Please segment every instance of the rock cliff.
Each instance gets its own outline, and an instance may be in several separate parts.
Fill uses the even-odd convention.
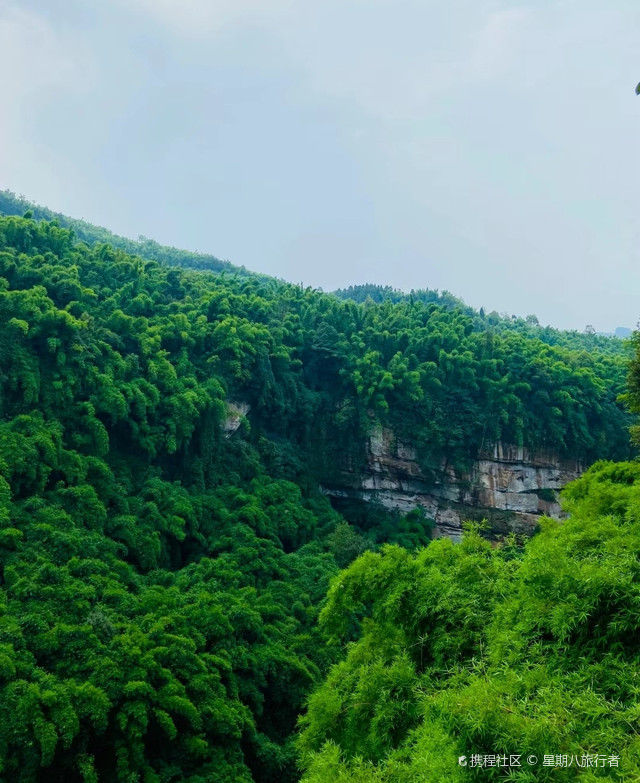
[[[577,462],[562,460],[550,453],[533,453],[524,448],[498,443],[491,452],[480,455],[468,472],[460,473],[445,464],[441,465],[434,479],[426,477],[418,464],[414,450],[394,437],[390,430],[378,428],[371,435],[368,442],[366,467],[357,471],[345,469],[336,484],[323,488],[328,495],[380,502],[387,508],[407,512],[420,506],[436,524],[435,535],[458,539],[462,531],[462,522],[470,519],[479,520],[485,518],[489,521],[491,535],[497,537],[512,531],[519,533],[533,532],[541,514],[561,518],[562,513],[557,497],[557,490],[581,474],[583,467]]]
[[[227,415],[221,425],[222,432],[225,438],[230,438],[240,427],[244,418],[246,417],[250,410],[249,404],[245,402],[241,402],[227,401]]]

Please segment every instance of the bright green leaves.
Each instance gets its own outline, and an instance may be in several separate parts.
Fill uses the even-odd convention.
[[[31,494],[43,491],[53,470],[59,468],[62,448],[62,429],[58,423],[45,422],[40,413],[29,416],[25,415],[17,417],[8,423],[0,423],[0,457],[5,467],[3,473],[14,494]]]
[[[0,707],[0,757],[4,762],[3,774],[12,779],[33,779],[41,767],[48,767],[52,762],[56,753],[62,750],[69,750],[78,732],[81,718],[89,719],[94,729],[105,730],[106,701],[103,693],[87,685],[76,685],[73,681],[61,682],[54,677],[39,673],[32,682],[16,679],[2,689],[3,698]]]
[[[100,517],[93,494],[71,492],[86,487],[57,489],[53,496],[67,511],[44,505],[34,514],[34,499],[14,504],[13,513],[25,535],[4,568],[6,604],[0,605],[0,754],[7,764],[3,774],[35,781],[41,767],[72,775],[79,770],[90,780],[93,772],[121,779],[160,776],[175,768],[209,777],[214,768],[230,780],[249,779],[240,746],[253,747],[251,765],[276,773],[282,764],[292,768],[291,750],[280,749],[295,725],[295,720],[326,652],[311,628],[316,614],[304,592],[310,582],[318,594],[324,592],[329,564],[310,552],[303,561],[266,539],[270,559],[283,581],[252,587],[251,557],[261,569],[265,561],[254,533],[215,561],[205,558],[174,575],[168,570],[155,570],[145,579],[119,559],[124,550],[96,528]],[[131,527],[157,531],[161,542],[195,535],[202,509],[180,485],[150,478],[143,491]],[[264,493],[265,534],[274,539],[288,530],[289,514],[299,521],[306,515],[298,487],[283,482],[254,488]],[[11,710],[20,710],[20,723],[10,721]],[[169,546],[163,555],[170,561],[173,555]],[[245,506],[256,500],[244,496]]]
[[[618,515],[565,532],[549,527],[522,560],[516,546],[494,549],[471,533],[459,547],[442,540],[413,555],[395,546],[357,556],[389,539],[413,549],[429,540],[428,522],[418,514],[386,518],[366,538],[344,523],[316,491],[318,483],[347,469],[358,472],[371,429],[384,421],[425,468],[468,461],[500,439],[586,458],[625,451],[625,418],[616,402],[625,368],[618,353],[581,355],[569,341],[555,348],[534,337],[535,326],[507,329],[502,319],[474,315],[448,294],[363,305],[247,274],[232,278],[175,270],[104,245],[89,247],[55,224],[2,217],[0,228],[0,714],[0,778],[34,783],[43,779],[164,783],[174,780],[238,783],[296,780],[295,725],[309,692],[336,657],[336,644],[326,644],[314,622],[337,564],[351,566],[333,582],[323,613],[324,634],[356,643],[311,700],[302,741],[311,782],[460,780],[456,754],[512,739],[539,748],[544,738],[568,740],[582,725],[567,704],[577,704],[589,727],[607,724],[607,741],[624,743],[624,727],[609,718],[611,700],[619,699],[627,725],[636,723],[627,659],[638,630],[634,536],[621,535],[640,515],[633,468],[599,467],[568,493],[577,516],[587,504]],[[238,429],[224,427],[229,399],[250,411]],[[181,264],[186,258],[146,240],[139,247]],[[209,267],[205,259],[188,256],[189,263]]]
[[[599,463],[565,491],[573,516],[562,524],[546,519],[540,532],[519,551],[510,544],[493,548],[470,531],[459,545],[440,540],[413,555],[395,548],[363,555],[333,581],[322,620],[328,633],[353,634],[356,627],[357,640],[347,648],[346,659],[332,669],[325,682],[310,698],[300,743],[306,770],[305,783],[327,780],[345,781],[466,780],[504,780],[500,769],[459,769],[458,755],[517,753],[537,756],[536,781],[567,781],[576,779],[576,769],[545,767],[538,762],[547,754],[619,756],[619,766],[601,768],[588,779],[630,780],[640,775],[640,754],[637,742],[637,671],[640,661],[637,642],[640,631],[640,504],[640,472],[634,463]],[[511,780],[530,781],[526,768],[511,770]],[[394,698],[405,710],[394,711]]]
[[[29,328],[29,324],[27,321],[19,319],[13,317],[8,321],[7,326],[15,330],[19,335],[24,336],[28,335]]]

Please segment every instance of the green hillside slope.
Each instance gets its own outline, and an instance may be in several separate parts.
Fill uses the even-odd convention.
[[[79,219],[75,219],[33,203],[7,190],[0,190],[0,215],[13,216],[22,216],[29,211],[35,220],[56,221],[61,227],[72,229],[78,239],[90,245],[98,244],[107,244],[131,254],[175,266],[208,271],[219,273],[224,271],[236,274],[246,274],[246,270],[208,254],[197,253],[161,245],[153,240],[144,237],[134,240],[117,235],[106,229]]]
[[[611,352],[548,344],[529,333],[489,328],[475,315],[439,302],[357,303],[262,277],[201,274],[137,256],[101,242],[90,244],[59,224],[9,215],[0,220],[0,781],[291,782],[299,778],[295,728],[308,696],[343,654],[338,640],[326,639],[316,620],[332,576],[377,542],[399,540],[390,518],[369,538],[347,525],[317,489],[346,459],[357,467],[373,424],[389,425],[415,446],[426,471],[442,462],[467,465],[482,448],[499,439],[585,460],[628,457],[628,416],[618,399],[625,387],[627,357]],[[421,715],[412,707],[392,740],[398,748]],[[468,631],[450,642],[467,655],[478,617],[472,614]],[[454,552],[476,547],[490,564],[502,557],[477,541]],[[419,527],[402,543],[427,544],[428,526]],[[311,754],[323,744],[323,728],[305,746]],[[237,403],[248,414],[233,423],[228,404]],[[449,557],[448,544],[437,544],[429,557]],[[359,609],[355,612],[350,638],[358,638]],[[372,553],[351,568],[378,562]]]

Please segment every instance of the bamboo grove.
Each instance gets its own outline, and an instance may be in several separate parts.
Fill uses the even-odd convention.
[[[448,295],[432,293],[397,298],[330,294],[158,251],[152,243],[134,256],[95,235],[28,215],[0,217],[0,780],[150,783],[351,782],[424,780],[427,764],[435,781],[474,780],[475,771],[457,765],[458,755],[501,746],[553,752],[619,751],[638,770],[636,737],[638,469],[635,463],[601,462],[630,458],[628,406],[637,407],[637,369],[627,390],[629,347],[621,341],[543,329],[533,322],[474,311]],[[413,444],[426,474],[444,462],[463,468],[497,440],[554,452],[597,465],[566,492],[573,519],[563,526],[548,521],[528,544],[509,539],[494,547],[471,528],[461,544],[430,540],[428,522],[379,514],[365,527],[347,522],[317,489],[343,465],[363,462],[367,435],[379,421]],[[235,432],[228,428],[230,402],[245,406]],[[569,780],[576,770],[537,780]]]

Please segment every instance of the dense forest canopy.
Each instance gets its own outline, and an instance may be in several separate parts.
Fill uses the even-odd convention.
[[[628,347],[622,342],[594,333],[560,330],[540,325],[535,315],[529,315],[524,318],[499,314],[494,311],[486,314],[483,307],[476,311],[450,292],[426,289],[418,290],[407,293],[389,286],[363,284],[333,291],[334,296],[362,303],[368,301],[379,303],[389,301],[394,303],[415,301],[425,303],[436,303],[462,312],[481,321],[482,327],[494,330],[515,330],[538,338],[550,345],[561,345],[575,349],[628,355]],[[7,190],[0,190],[0,215],[22,216],[29,211],[36,220],[56,221],[60,226],[72,229],[76,237],[90,245],[105,243],[123,250],[128,253],[170,265],[186,268],[270,280],[268,276],[252,272],[211,255],[161,245],[155,241],[142,236],[135,240],[120,236],[104,228],[62,214],[36,204]]]
[[[428,543],[428,526],[408,528],[388,517],[365,536],[346,523],[317,489],[348,460],[357,465],[373,425],[384,423],[413,445],[426,472],[446,462],[464,467],[498,439],[587,461],[628,458],[630,417],[623,405],[628,358],[622,341],[589,344],[571,334],[553,342],[537,333],[435,297],[359,302],[250,274],[209,274],[159,253],[157,261],[61,224],[28,216],[0,217],[0,780],[173,783],[296,781],[301,757],[308,781],[418,780],[411,750],[428,735],[448,760],[473,739],[479,749],[498,736],[542,748],[543,739],[527,706],[543,688],[547,713],[556,719],[555,747],[592,747],[592,723],[617,705],[606,726],[607,752],[636,718],[623,685],[633,659],[634,538],[624,539],[634,522],[636,467],[596,467],[572,492],[576,521],[561,528],[550,525],[524,550],[514,541],[494,549],[472,532],[460,546],[440,541],[416,552],[377,546],[383,541],[417,547]],[[588,681],[594,693],[584,696],[585,739],[577,738],[562,711]],[[612,638],[618,662],[604,694],[602,648]],[[228,429],[230,402],[244,405],[237,433]],[[548,602],[526,591],[530,583],[552,588]],[[315,687],[299,743],[295,725]],[[626,401],[637,405],[637,369]],[[333,577],[321,625],[315,622]],[[489,728],[505,706],[505,723]],[[471,712],[450,708],[459,697]]]
[[[577,350],[596,351],[629,356],[629,346],[620,339],[613,339],[609,336],[599,334],[587,326],[583,332],[572,330],[561,330],[548,326],[542,326],[535,315],[529,315],[523,318],[515,315],[499,314],[495,311],[486,313],[483,307],[478,312],[449,292],[427,289],[413,290],[407,293],[389,286],[362,284],[334,291],[337,297],[362,303],[368,301],[378,303],[389,301],[394,303],[412,301],[428,303],[433,302],[462,311],[466,314],[479,320],[482,327],[496,331],[516,331],[538,339],[550,345],[559,345]],[[618,328],[615,332],[627,333],[628,329]]]
[[[446,292],[425,291],[404,295],[386,288],[378,306],[372,307],[371,290],[379,287],[363,286],[336,294],[347,299],[340,307],[321,293],[243,271],[231,280],[207,280],[211,290],[242,292],[245,303],[233,302],[233,313],[262,324],[303,366],[304,385],[334,397],[329,404],[342,405],[337,429],[332,421],[332,443],[347,421],[359,434],[369,426],[362,409],[388,421],[403,436],[413,441],[427,469],[445,460],[455,465],[468,463],[481,449],[500,439],[534,448],[545,448],[589,462],[600,457],[624,457],[626,444],[625,416],[615,398],[623,391],[629,347],[625,341],[540,327],[533,316],[519,320],[473,310]],[[201,262],[206,257],[156,245],[131,242],[92,225],[56,215],[57,220],[72,226],[73,234],[95,248],[105,241],[146,258],[156,258],[167,265],[222,271],[217,259]],[[0,192],[0,211],[17,212],[28,203],[5,191]],[[247,303],[258,296],[272,307],[258,316]],[[287,319],[282,324],[278,311],[284,308],[280,298],[287,302]],[[42,217],[52,215],[49,210],[31,205]],[[351,298],[362,299],[361,307],[353,307]],[[305,344],[294,344],[304,334]]]
[[[333,666],[324,684],[311,697],[300,740],[306,783],[379,783],[491,781],[630,781],[640,779],[638,680],[640,661],[640,465],[636,463],[599,463],[565,491],[572,516],[565,524],[547,519],[541,532],[521,548],[512,540],[493,548],[471,528],[459,546],[443,539],[414,554],[393,545],[361,557],[334,581],[320,619],[328,637],[352,641],[343,660]]]
[[[90,244],[107,243],[128,253],[176,266],[205,270],[218,273],[225,271],[240,274],[246,274],[246,270],[208,254],[194,252],[161,245],[152,239],[142,236],[135,240],[117,235],[106,229],[83,220],[75,219],[33,203],[7,190],[0,190],[0,214],[22,216],[29,211],[36,220],[56,221],[60,226],[71,229],[77,238]]]

